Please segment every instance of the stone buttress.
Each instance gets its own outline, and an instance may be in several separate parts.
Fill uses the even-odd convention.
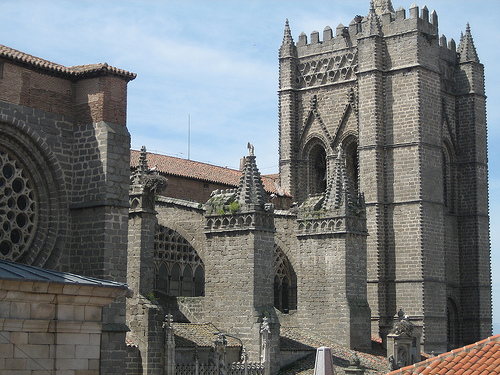
[[[154,265],[154,245],[155,225],[157,221],[155,206],[155,195],[165,189],[167,185],[167,179],[156,174],[149,169],[146,158],[146,150],[144,145],[141,150],[140,163],[139,167],[131,176],[128,247],[127,264],[128,273],[127,278],[128,285],[134,292],[133,297],[127,299],[127,324],[131,330],[126,335],[137,347],[140,354],[141,367],[144,374],[159,374],[164,372],[164,331],[162,326],[164,315],[163,309],[156,303],[153,291],[155,270]]]
[[[371,347],[370,328],[370,311],[366,295],[366,239],[367,235],[365,210],[363,198],[355,193],[345,167],[345,159],[340,147],[334,166],[334,175],[330,180],[325,194],[310,197],[299,207],[297,225],[298,250],[301,263],[297,270],[297,276],[300,281],[297,298],[299,326],[332,338],[338,343],[351,348],[366,349]]]
[[[274,255],[274,230],[273,205],[265,202],[265,194],[253,151],[253,147],[249,143],[250,155],[245,158],[245,165],[238,189],[220,192],[216,191],[206,205],[206,231],[209,258],[204,259],[206,265],[205,296],[205,319],[211,322],[222,331],[240,338],[251,362],[260,362],[262,358],[266,358],[266,362],[276,366],[279,341],[279,324],[273,305]],[[267,341],[264,345],[264,332]],[[273,373],[278,368],[272,367]]]

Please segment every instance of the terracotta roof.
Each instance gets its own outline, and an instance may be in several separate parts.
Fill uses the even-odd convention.
[[[133,80],[136,76],[136,74],[111,66],[106,63],[93,64],[68,67],[34,56],[28,54],[0,44],[0,57],[4,58],[50,72],[72,78],[91,76],[98,75],[112,74],[120,76],[128,80]]]
[[[230,188],[237,188],[239,184],[242,173],[241,171],[225,167],[175,157],[147,152],[147,161],[150,168],[156,167],[158,172],[167,175],[183,177],[214,183],[226,185]],[[261,175],[263,182],[264,188],[267,193],[271,193],[283,195],[283,191],[279,188],[274,174],[272,178],[269,178],[265,175]],[[138,167],[140,151],[135,150],[131,150],[130,164],[132,168]]]
[[[192,347],[196,346],[201,347],[210,347],[214,345],[213,341],[220,332],[213,324],[209,323],[202,324],[182,323],[173,323],[173,329],[175,337],[175,347]],[[226,336],[227,342],[227,346],[232,347],[237,347],[241,346],[241,341],[230,336]]]
[[[380,343],[372,341],[372,349],[368,351],[361,351],[353,350],[340,346],[330,339],[316,335],[308,330],[304,330],[294,327],[288,327],[282,326],[280,329],[280,342],[292,347],[288,350],[303,350],[312,349],[314,352],[304,358],[281,370],[280,375],[311,375],[314,373],[315,355],[315,350],[319,347],[324,346],[331,348],[334,363],[335,373],[340,374],[344,373],[343,369],[349,366],[350,362],[356,355],[360,361],[361,366],[365,369],[365,374],[384,374],[387,368],[386,353],[382,348]],[[295,342],[291,346],[290,342]]]
[[[500,374],[500,335],[496,335],[470,345],[460,348],[451,351],[412,365],[390,372],[390,375],[404,374],[409,375],[417,374],[428,375],[446,374],[451,375],[465,375],[472,374],[477,375]]]

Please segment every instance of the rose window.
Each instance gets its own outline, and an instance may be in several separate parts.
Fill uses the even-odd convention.
[[[37,208],[35,200],[35,192],[31,181],[27,173],[19,163],[6,153],[0,150],[0,258],[16,261],[28,248],[35,232]]]

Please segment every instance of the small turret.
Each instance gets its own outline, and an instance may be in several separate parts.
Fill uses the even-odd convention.
[[[322,208],[326,210],[337,209],[344,205],[348,208],[355,203],[355,195],[353,185],[350,179],[345,166],[345,157],[340,145],[338,151],[338,155],[335,161],[334,167],[333,178],[328,185]]]
[[[295,45],[292,37],[288,19],[286,19],[283,40],[282,44],[280,48],[279,54],[281,58],[291,57],[296,56],[295,47]]]
[[[394,13],[394,9],[391,0],[374,0],[372,2],[375,13],[379,16],[386,13]]]
[[[242,208],[247,207],[259,207],[263,209],[266,202],[266,197],[260,173],[256,165],[253,145],[248,142],[249,154],[246,158],[245,166],[240,181],[239,187],[238,187],[235,199]]]
[[[380,21],[378,17],[376,12],[375,7],[373,0],[372,0],[370,5],[370,9],[369,14],[364,18],[362,28],[363,32],[363,36],[368,37],[374,35],[380,35],[381,31]]]
[[[467,22],[465,35],[462,35],[460,41],[457,51],[459,54],[459,63],[470,62],[475,62],[479,63],[480,62],[478,57],[470,30],[469,22],[468,24]]]

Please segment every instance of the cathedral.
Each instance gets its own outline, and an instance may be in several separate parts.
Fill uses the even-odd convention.
[[[279,175],[260,175],[257,152],[250,142],[239,171],[131,149],[126,122],[127,85],[136,74],[103,64],[66,67],[0,45],[0,262],[0,307],[0,331],[14,357],[16,344],[29,351],[33,340],[55,346],[66,332],[53,327],[49,321],[67,320],[92,329],[71,352],[71,360],[89,374],[272,374],[308,356],[319,346],[333,346],[338,373],[378,373],[420,361],[420,352],[439,353],[486,338],[491,334],[491,285],[484,68],[477,56],[469,24],[457,43],[438,33],[438,14],[418,5],[395,10],[390,0],[367,1],[367,16],[355,16],[350,23],[293,39],[288,19],[279,51]],[[49,302],[72,314],[14,316],[25,307],[19,293],[29,287],[29,301],[48,301],[47,279],[65,284]],[[62,351],[53,350],[45,358],[39,347],[33,349],[48,368],[60,369]],[[67,294],[84,283],[88,289],[86,296]],[[13,280],[2,267],[22,278]],[[89,357],[91,342],[99,349]]]

